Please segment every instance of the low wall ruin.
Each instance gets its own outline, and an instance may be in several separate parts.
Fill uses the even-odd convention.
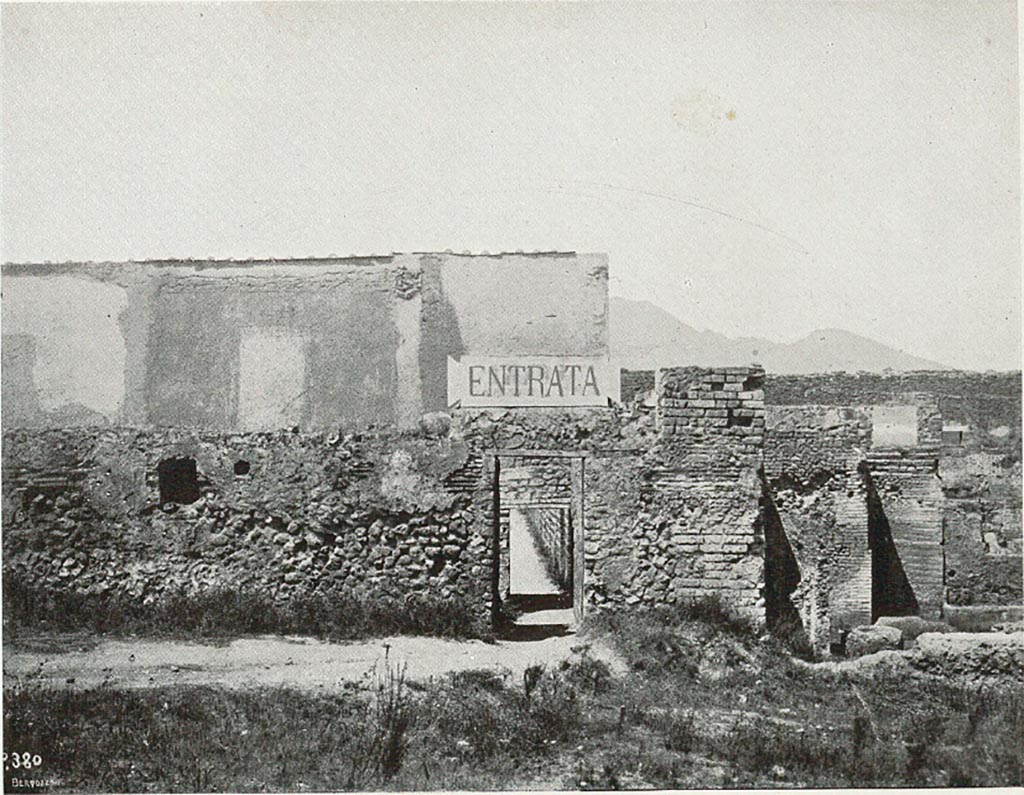
[[[839,373],[814,376],[772,376],[766,379],[767,433],[764,450],[769,622],[799,616],[817,648],[839,641],[846,630],[884,616],[905,615],[939,618],[949,605],[1021,605],[1022,598],[1020,503],[1020,374],[918,373],[884,375]],[[943,405],[968,429],[954,444],[941,431],[948,419]]]
[[[142,604],[173,594],[214,588],[255,589],[283,605],[300,604],[310,596],[435,597],[465,606],[481,629],[501,616],[507,594],[507,509],[558,509],[571,525],[581,517],[584,608],[658,606],[716,594],[749,616],[773,626],[797,620],[818,650],[826,650],[850,629],[886,615],[940,616],[944,609],[1021,605],[1020,455],[1010,435],[975,447],[942,445],[939,400],[928,393],[902,393],[903,380],[872,381],[871,403],[809,405],[784,402],[825,393],[792,389],[773,397],[759,368],[675,368],[635,377],[639,399],[612,407],[457,410],[424,416],[416,430],[226,432],[115,426],[7,430],[4,435],[3,523],[4,571],[44,589],[67,594],[118,594]],[[555,546],[553,516],[535,516],[542,545]],[[564,556],[565,526],[558,525],[558,547]]]
[[[460,411],[427,417],[419,431],[221,433],[181,429],[89,428],[8,431],[4,436],[3,535],[5,572],[53,592],[120,596],[145,604],[166,596],[219,588],[260,591],[281,604],[301,604],[305,598],[385,595],[398,599],[427,594],[466,605],[481,628],[491,623],[503,609],[498,577],[500,508],[496,499],[499,463],[551,451],[572,460],[583,486],[585,595],[587,606],[665,604],[713,591],[755,616],[760,610],[763,547],[758,518],[757,465],[764,413],[756,386],[761,371],[673,371],[665,376],[658,413],[609,408]]]
[[[482,627],[491,619],[491,545],[473,498],[480,476],[459,479],[471,462],[470,447],[462,440],[416,436],[270,433],[228,435],[180,431],[78,430],[5,434],[3,543],[5,571],[46,590],[125,598],[145,604],[168,596],[221,588],[270,595],[277,604],[290,606],[308,597],[405,597],[427,594],[466,605]],[[157,473],[168,462],[188,471],[169,482]]]

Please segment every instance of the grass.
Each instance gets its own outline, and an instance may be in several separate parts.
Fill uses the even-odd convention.
[[[203,637],[233,636],[259,634],[297,634],[337,640],[351,640],[402,634],[462,638],[487,636],[480,628],[480,621],[467,604],[424,595],[398,599],[386,594],[372,594],[362,598],[312,595],[290,606],[277,605],[270,596],[260,593],[216,588],[196,593],[171,593],[147,604],[114,594],[85,596],[42,589],[12,572],[3,577],[4,631],[16,637],[19,632],[88,630],[98,634]]]
[[[607,635],[626,659],[630,671],[616,677],[583,646],[573,659],[553,667],[531,667],[520,677],[489,671],[467,671],[424,682],[409,681],[391,664],[369,673],[364,681],[317,693],[282,689],[225,690],[219,688],[51,690],[30,686],[6,691],[5,734],[8,752],[30,750],[44,757],[43,775],[63,778],[66,789],[94,791],[239,791],[345,789],[432,789],[753,787],[1018,786],[1024,777],[1024,690],[1009,683],[987,688],[884,673],[865,681],[795,665],[782,643],[761,637],[753,628],[708,606],[686,606],[681,609],[605,616],[589,633]]]
[[[628,772],[652,786],[708,786],[709,779],[718,786],[1005,786],[1024,782],[1024,688],[1007,681],[994,688],[881,672],[869,680],[811,670],[794,663],[786,640],[761,636],[741,620],[716,615],[721,606],[710,604],[601,617],[598,629],[610,634],[632,670],[615,684],[626,717],[623,735],[632,736],[636,751],[630,756],[621,742],[597,769],[609,768],[621,782]]]

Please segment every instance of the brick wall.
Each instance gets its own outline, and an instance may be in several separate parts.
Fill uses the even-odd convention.
[[[866,485],[858,467],[864,450],[870,446],[871,418],[866,410],[823,406],[769,406],[766,410],[766,431],[764,461],[764,484],[768,617],[770,625],[799,619],[815,648],[825,652],[844,630],[871,621],[871,559],[868,545]]]
[[[944,599],[942,533],[943,496],[937,470],[937,451],[926,448],[902,451],[870,450],[863,465],[869,485],[869,540],[874,551],[873,602],[873,619],[883,615],[918,615],[930,619],[940,619]]]
[[[714,593],[760,619],[763,615],[764,541],[761,530],[759,472],[764,431],[763,371],[758,368],[731,367],[711,369],[685,368],[659,371],[657,423],[662,435],[647,491],[649,520],[659,529],[657,541],[670,543],[656,547],[652,565],[664,575],[651,579],[657,598],[670,602]]]

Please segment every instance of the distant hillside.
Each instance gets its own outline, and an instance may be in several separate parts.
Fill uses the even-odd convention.
[[[944,365],[909,354],[850,332],[838,329],[821,329],[793,343],[780,343],[754,337],[730,338],[712,331],[699,332],[666,311],[646,301],[636,301],[612,297],[610,301],[610,336],[612,352],[622,367],[630,369],[649,369],[660,366],[685,365],[744,365],[757,362],[770,372],[786,374],[838,371],[857,371],[880,372],[887,369],[898,371],[926,369],[948,369]]]

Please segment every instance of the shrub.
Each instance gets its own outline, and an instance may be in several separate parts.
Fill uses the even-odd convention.
[[[790,655],[809,662],[815,661],[816,657],[815,651],[805,630],[799,619],[790,619],[779,622],[772,630],[772,638]]]
[[[560,668],[569,682],[581,691],[595,694],[608,692],[612,678],[611,671],[607,663],[591,656],[588,648],[584,647],[582,651],[575,659],[562,661]]]
[[[31,749],[43,757],[45,777],[63,778],[63,788],[70,791],[129,792],[293,789],[298,775],[315,789],[364,788],[374,776],[359,774],[372,745],[368,740],[368,705],[364,695],[310,695],[287,689],[237,690],[198,687],[128,690],[101,688],[81,690],[22,687],[5,690],[4,736],[7,749]]]
[[[734,609],[716,593],[683,601],[669,609],[670,623],[676,626],[689,622],[699,622],[714,628],[719,631],[741,638],[756,638],[756,629],[751,620],[736,613]]]
[[[754,721],[737,725],[717,744],[719,753],[745,770],[764,776],[778,766],[787,772],[817,773],[837,768],[844,760],[843,750],[812,732],[799,732],[794,728],[764,721]]]
[[[385,782],[391,780],[400,770],[408,745],[408,732],[414,720],[414,712],[405,683],[405,665],[400,670],[392,666],[386,655],[383,674],[375,673],[371,711],[372,742],[374,767]]]

